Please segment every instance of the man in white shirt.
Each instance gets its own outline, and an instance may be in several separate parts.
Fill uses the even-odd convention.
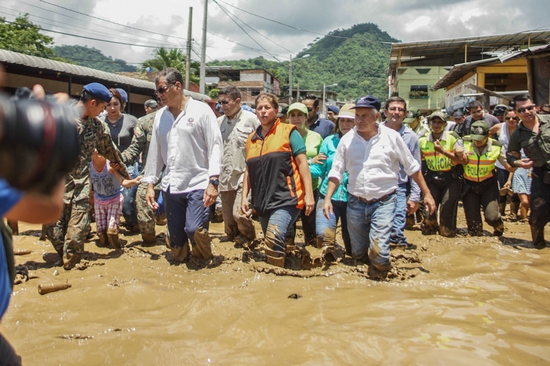
[[[390,239],[396,208],[396,191],[398,184],[399,166],[402,166],[406,174],[416,182],[424,195],[425,206],[432,214],[435,208],[434,201],[421,174],[420,165],[414,158],[398,132],[388,128],[384,128],[377,123],[381,104],[377,97],[366,96],[355,100],[355,128],[343,137],[338,146],[329,175],[329,182],[323,210],[327,218],[332,211],[331,198],[343,177],[344,171],[348,172],[349,182],[347,188],[349,193],[347,211],[348,227],[351,239],[352,255],[356,260],[365,260],[366,254],[375,269],[386,273],[390,268]]]
[[[219,188],[222,204],[222,212],[227,240],[232,241],[240,245],[255,239],[255,229],[251,218],[246,216],[240,208],[244,173],[246,167],[245,154],[246,141],[250,133],[254,132],[260,122],[254,113],[241,109],[241,93],[235,86],[229,86],[220,90],[218,96],[220,105],[224,114],[218,118],[223,144],[222,169],[219,180]]]
[[[222,140],[215,114],[207,104],[192,99],[183,95],[183,79],[181,73],[170,67],[160,72],[155,79],[156,93],[165,107],[158,111],[155,117],[143,182],[148,183],[146,198],[149,206],[153,209],[158,209],[153,188],[161,171],[165,165],[161,183],[167,219],[171,249],[174,260],[182,262],[188,258],[190,239],[193,253],[197,258],[212,259],[211,244],[208,228],[210,213],[209,206],[215,203],[217,197],[221,162]]]

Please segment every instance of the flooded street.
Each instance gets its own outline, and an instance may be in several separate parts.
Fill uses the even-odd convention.
[[[140,365],[205,364],[454,364],[550,364],[550,247],[539,251],[530,246],[528,224],[506,222],[505,238],[460,236],[453,239],[421,235],[420,231],[406,231],[409,240],[418,246],[415,251],[391,250],[399,274],[387,282],[367,279],[366,266],[356,268],[349,261],[311,270],[291,271],[277,275],[269,272],[272,267],[253,258],[242,260],[244,250],[226,242],[220,242],[222,224],[213,224],[214,252],[217,257],[209,267],[197,262],[175,265],[168,263],[169,252],[159,238],[155,247],[142,247],[138,236],[121,236],[126,242],[124,254],[98,247],[93,240],[86,244],[87,255],[82,270],[65,271],[45,263],[41,254],[54,251],[50,243],[38,240],[39,226],[20,224],[22,235],[15,237],[15,250],[30,250],[31,254],[16,256],[17,264],[26,264],[31,279],[16,286],[8,311],[3,319],[0,329],[21,356],[25,365],[122,364]],[[40,284],[67,282],[73,286],[68,289],[40,296],[36,288]],[[550,239],[550,228],[546,227],[545,237]],[[157,227],[158,234],[166,227]]]

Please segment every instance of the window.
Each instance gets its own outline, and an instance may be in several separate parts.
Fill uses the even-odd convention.
[[[251,92],[251,96],[258,96],[260,94],[260,90],[258,89],[252,89]]]
[[[416,68],[416,71],[420,74],[428,74],[430,72],[431,68]]]
[[[410,89],[409,98],[412,99],[426,99],[429,97],[428,92],[428,86],[426,85],[411,85]]]

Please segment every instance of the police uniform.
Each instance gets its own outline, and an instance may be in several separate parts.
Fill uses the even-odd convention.
[[[450,158],[436,151],[432,134],[420,138],[420,149],[422,156],[422,170],[428,187],[435,201],[436,209],[434,213],[425,218],[421,228],[424,235],[434,234],[439,231],[440,236],[452,237],[456,235],[456,227],[458,202],[462,186],[462,182],[457,171]],[[456,150],[457,146],[463,147],[462,141],[456,133],[449,131],[443,131],[439,139],[443,149],[447,151],[452,152]],[[437,218],[439,205],[440,210],[439,226]]]
[[[471,131],[470,135],[464,137],[464,146],[465,152],[468,158],[468,163],[463,165],[463,173],[465,185],[465,193],[462,199],[468,228],[468,234],[481,237],[483,226],[481,219],[480,205],[483,208],[485,220],[488,224],[494,228],[494,235],[501,236],[504,231],[504,225],[500,214],[498,205],[500,192],[499,191],[495,164],[497,160],[505,164],[505,157],[499,142],[493,139],[488,138],[486,145],[480,149],[476,148],[473,141],[482,139],[488,136],[489,126],[486,121],[476,121],[471,126]]]
[[[126,168],[122,160],[121,154],[112,140],[107,125],[95,116],[76,119],[80,151],[78,163],[72,171],[67,175],[66,180],[64,199],[64,210],[62,216],[57,222],[46,227],[47,237],[52,243],[56,251],[63,259],[65,269],[71,269],[80,260],[84,247],[84,243],[90,230],[90,216],[91,208],[89,199],[91,188],[89,168],[94,149],[111,161],[120,165],[119,171],[125,178],[129,178]],[[98,83],[90,83],[83,88],[97,100],[106,101],[110,100],[111,95],[106,87]]]

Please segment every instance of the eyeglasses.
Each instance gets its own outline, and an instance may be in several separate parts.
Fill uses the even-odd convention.
[[[228,100],[220,100],[219,103],[223,105],[225,105],[231,102]]]
[[[506,120],[514,120],[518,121],[520,119],[517,117],[505,117]]]
[[[173,84],[170,85],[161,87],[160,87],[154,91],[157,93],[155,94],[160,95],[166,93],[169,88],[173,86]]]
[[[517,112],[519,113],[523,113],[527,110],[528,111],[532,111],[535,107],[535,105],[533,105],[525,107],[517,108]]]
[[[404,112],[405,110],[404,108],[398,107],[390,107],[392,108],[388,108],[388,110],[394,112],[392,111]]]
[[[308,112],[309,112],[313,111],[313,108],[311,107],[307,107]]]

